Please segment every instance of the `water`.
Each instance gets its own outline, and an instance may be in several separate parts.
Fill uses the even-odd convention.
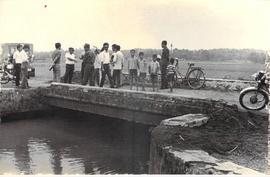
[[[99,116],[68,111],[62,111],[63,113],[52,114],[33,119],[28,119],[12,121],[8,121],[0,124],[0,174],[146,174],[148,169],[150,135],[148,126],[129,122],[111,118],[107,118]]]

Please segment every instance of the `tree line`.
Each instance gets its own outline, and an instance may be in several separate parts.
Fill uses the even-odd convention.
[[[261,50],[249,49],[211,49],[205,50],[207,49],[194,50],[184,49],[180,49],[174,48],[176,49],[170,50],[171,54],[171,56],[176,57],[182,59],[194,61],[201,61],[222,62],[240,62],[247,63],[245,62],[254,63],[264,63],[265,57],[265,51]],[[141,51],[145,53],[145,57],[149,59],[150,60],[152,55],[155,54],[161,54],[161,49],[136,49],[137,53]],[[50,58],[51,56],[52,51],[48,52],[35,52],[36,59],[39,60],[45,60]],[[75,55],[80,55],[83,51],[82,47],[79,49],[75,49]],[[122,51],[125,56],[129,56],[129,50],[122,50]]]

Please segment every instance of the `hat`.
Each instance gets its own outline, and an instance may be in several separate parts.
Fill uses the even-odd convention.
[[[161,56],[159,55],[156,56],[158,57],[156,58],[161,59]]]

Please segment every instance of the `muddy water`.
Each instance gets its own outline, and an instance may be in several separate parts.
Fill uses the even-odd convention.
[[[150,135],[148,126],[99,116],[73,112],[69,112],[64,114],[60,113],[40,117],[40,118],[11,121],[6,121],[0,124],[0,174],[94,174],[146,174],[148,169]]]

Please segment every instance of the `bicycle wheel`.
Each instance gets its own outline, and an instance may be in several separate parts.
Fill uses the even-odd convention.
[[[260,110],[264,108],[266,108],[265,107],[269,101],[268,95],[264,92],[255,88],[254,89],[250,89],[242,92],[239,97],[239,101],[242,107],[248,110]]]
[[[205,81],[205,77],[203,71],[199,68],[195,68],[191,70],[190,70],[189,74],[188,72],[187,80],[189,87],[193,89],[198,89],[202,87],[204,85]]]
[[[3,84],[7,84],[9,81],[9,79],[6,73],[2,71],[0,71],[0,83]]]

